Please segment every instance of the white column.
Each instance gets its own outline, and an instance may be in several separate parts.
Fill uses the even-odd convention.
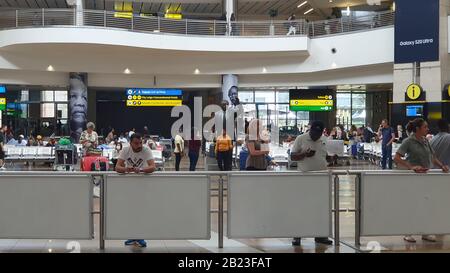
[[[76,25],[79,26],[83,26],[84,24],[84,12],[83,14],[84,8],[84,0],[76,0],[75,8],[76,14]]]
[[[223,3],[226,16],[227,25],[229,33],[231,30],[231,19],[233,12],[235,19],[237,16],[236,12],[237,6],[237,1],[235,0],[224,0],[224,2]]]

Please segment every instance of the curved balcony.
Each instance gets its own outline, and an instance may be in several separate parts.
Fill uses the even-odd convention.
[[[288,21],[235,21],[228,25],[226,21],[196,20],[187,19],[177,20],[136,14],[93,10],[86,10],[77,13],[74,9],[19,9],[0,11],[0,29],[7,29],[37,27],[54,27],[59,26],[109,28],[148,33],[156,33],[193,36],[227,37],[234,36],[246,37],[263,36],[269,37],[291,36],[307,36],[311,38],[361,31],[390,26],[394,24],[394,12],[389,11],[363,17],[348,17],[344,18],[310,22],[304,20]]]

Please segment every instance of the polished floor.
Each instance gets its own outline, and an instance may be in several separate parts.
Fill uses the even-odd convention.
[[[345,210],[340,214],[340,222],[341,244],[337,246],[328,246],[315,243],[313,238],[303,238],[301,246],[293,247],[290,238],[274,239],[251,239],[233,240],[224,238],[224,249],[218,249],[218,228],[217,198],[212,198],[211,208],[213,212],[211,218],[211,225],[212,231],[210,240],[174,240],[148,241],[148,248],[140,248],[133,246],[124,246],[123,241],[107,241],[105,250],[99,250],[98,231],[99,223],[98,216],[94,217],[95,235],[94,240],[82,240],[78,241],[60,240],[0,239],[0,252],[18,253],[49,253],[72,252],[94,253],[103,252],[138,253],[205,253],[209,252],[216,253],[265,253],[340,253],[375,252],[441,252],[450,253],[450,236],[440,236],[436,243],[424,242],[416,235],[417,243],[405,243],[402,237],[397,236],[389,237],[379,237],[361,238],[361,247],[356,248],[354,244],[354,213],[350,210],[354,209],[354,177],[345,175],[340,177],[340,207]],[[360,161],[353,161],[350,167],[340,167],[336,169],[377,169],[377,167],[366,162]],[[15,164],[14,170],[47,170],[47,166],[29,166]],[[188,159],[182,160],[182,170],[186,170],[188,166]],[[173,167],[173,162],[168,162],[165,169],[170,171]],[[226,214],[224,220],[224,234],[226,234]],[[203,168],[203,161],[199,160],[199,169]],[[94,199],[95,206],[98,210],[98,199]],[[213,182],[212,189],[217,189],[217,184]],[[213,190],[213,194],[218,192]],[[226,209],[226,199],[224,205]]]

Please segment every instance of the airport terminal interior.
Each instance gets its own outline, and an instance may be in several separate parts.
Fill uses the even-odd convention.
[[[299,253],[421,253],[450,252],[449,178],[450,150],[450,0],[127,0],[0,0],[0,253]]]

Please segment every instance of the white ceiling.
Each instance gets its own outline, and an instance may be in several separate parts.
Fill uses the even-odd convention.
[[[315,10],[308,15],[313,16],[326,17],[330,15],[332,7],[337,7],[344,8],[348,6],[354,7],[357,6],[367,6],[367,0],[332,0],[331,4],[329,0],[308,0],[308,3],[299,8],[296,7],[306,0],[238,0],[237,3],[238,16],[250,17],[267,16],[271,9],[278,10],[278,15],[284,17],[294,13],[299,17],[303,17],[306,10],[313,8]],[[163,13],[168,9],[174,12],[181,12],[188,17],[197,15],[204,16],[217,17],[222,14],[222,0],[127,0],[133,3],[134,11],[142,13]],[[65,0],[0,0],[0,8],[69,8]],[[113,10],[114,5],[114,1],[110,0],[85,0],[85,5],[86,9]],[[383,0],[384,4],[389,4],[393,0]],[[377,8],[377,6],[368,8]],[[376,3],[376,0],[371,1]]]

